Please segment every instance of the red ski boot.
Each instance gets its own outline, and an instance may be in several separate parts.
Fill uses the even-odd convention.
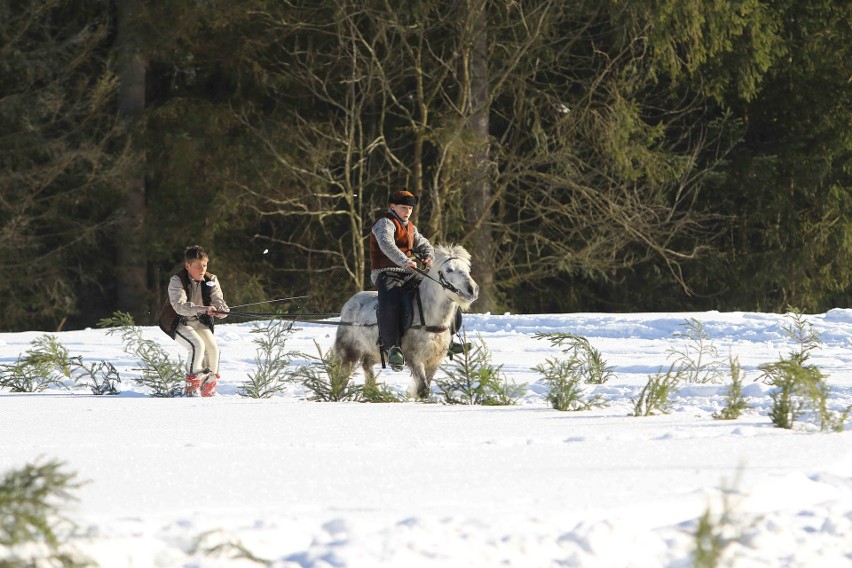
[[[218,374],[209,373],[202,383],[201,388],[201,397],[212,397],[216,393],[217,383],[219,376]]]
[[[202,386],[203,377],[199,377],[195,375],[187,375],[186,380],[186,384],[184,392],[184,396],[192,397],[196,397],[200,395],[200,391]]]

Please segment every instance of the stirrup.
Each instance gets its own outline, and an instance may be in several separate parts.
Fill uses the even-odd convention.
[[[448,353],[459,355],[471,350],[472,344],[468,342],[463,344],[452,341],[448,349]]]
[[[388,355],[388,363],[393,371],[400,371],[404,369],[405,363],[405,359],[403,354],[401,350],[398,346],[394,346],[389,349]]]

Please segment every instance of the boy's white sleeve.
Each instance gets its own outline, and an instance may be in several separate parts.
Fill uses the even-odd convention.
[[[434,260],[435,255],[434,248],[428,240],[420,234],[418,230],[415,229],[413,248],[414,252],[416,253],[421,257],[427,257]]]
[[[175,275],[169,280],[168,293],[170,302],[176,313],[182,316],[189,317],[197,315],[196,305],[191,302],[187,297],[185,290],[179,276]]]

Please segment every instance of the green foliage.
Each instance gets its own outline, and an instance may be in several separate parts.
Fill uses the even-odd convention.
[[[746,521],[753,522],[753,520],[742,518],[737,511],[737,502],[734,498],[740,494],[734,486],[729,486],[723,483],[721,491],[721,512],[716,514],[709,503],[702,516],[698,518],[694,535],[695,547],[693,554],[693,568],[718,568],[731,565],[731,560],[726,558],[725,554],[731,544],[741,541],[744,537]]]
[[[88,565],[87,563],[68,554],[63,551],[63,540],[74,528],[73,523],[63,516],[61,511],[62,505],[73,499],[71,492],[80,486],[75,473],[65,471],[63,463],[54,460],[41,464],[29,464],[22,468],[6,472],[0,480],[0,546],[8,547],[9,558],[0,558],[0,565],[13,567],[22,566],[56,566],[71,567]]]
[[[535,333],[534,339],[547,339],[553,346],[567,346],[563,351],[569,359],[546,359],[545,363],[532,368],[543,375],[545,383],[549,389],[547,399],[554,409],[565,411],[577,411],[606,406],[605,402],[600,395],[588,396],[580,383],[603,384],[613,375],[611,368],[607,366],[599,351],[592,347],[586,338],[567,333]]]
[[[842,431],[850,412],[850,408],[839,414],[830,411],[827,405],[830,389],[821,371],[813,365],[804,365],[794,360],[782,359],[776,362],[760,366],[763,381],[775,387],[770,395],[773,401],[770,416],[772,423],[781,428],[791,429],[806,411],[811,411],[819,422],[820,430]]]
[[[759,309],[763,311],[782,311],[787,304],[803,305],[816,312],[850,304],[852,289],[852,216],[852,172],[848,167],[852,144],[852,93],[848,83],[852,53],[852,18],[846,5],[828,0],[805,2],[781,2],[770,5],[779,25],[775,32],[789,53],[775,60],[764,78],[763,87],[751,102],[730,101],[737,112],[749,121],[746,136],[725,170],[723,184],[707,196],[708,206],[729,217],[728,230],[718,243],[722,255],[719,263],[701,263],[707,279],[706,291],[721,294],[723,309]]]
[[[108,56],[112,38],[109,11],[103,1],[23,0],[3,3],[0,29],[3,47],[0,53],[0,268],[5,276],[0,282],[0,326],[12,329],[57,329],[83,309],[83,302],[105,300],[111,271],[109,229],[120,215],[117,197],[122,180],[136,162],[130,159],[122,123],[116,121],[116,97],[119,85]]]
[[[290,367],[292,360],[298,353],[286,350],[286,341],[293,332],[293,323],[275,318],[262,324],[255,324],[251,332],[258,336],[252,341],[258,346],[255,357],[256,372],[248,374],[248,380],[239,386],[238,393],[242,396],[253,398],[269,398],[276,394],[284,392],[288,383],[295,379],[297,372]]]
[[[0,365],[0,387],[7,388],[14,392],[39,392],[45,390],[49,385],[64,386],[52,374],[51,368],[39,365],[35,365],[28,362],[23,357],[19,357],[14,363]]]
[[[63,377],[70,377],[70,363],[67,349],[52,335],[43,335],[33,341],[30,348],[13,363],[0,365],[0,387],[8,388],[13,392],[40,392],[51,386],[67,388],[62,381]]]
[[[732,381],[726,396],[726,406],[718,412],[714,412],[713,416],[715,419],[728,420],[737,419],[748,406],[742,394],[742,386],[744,378],[738,359],[731,357],[730,362],[730,373]]]
[[[786,316],[789,323],[782,325],[782,329],[790,340],[794,341],[795,349],[790,352],[789,359],[790,360],[803,365],[810,357],[811,352],[821,347],[822,342],[820,334],[815,330],[810,322],[806,320],[801,310],[792,306],[788,306]]]
[[[673,366],[681,370],[685,381],[691,383],[717,383],[723,378],[723,364],[718,358],[718,352],[716,348],[709,340],[709,334],[705,331],[702,323],[694,318],[690,318],[682,325],[687,329],[683,332],[676,332],[675,337],[685,337],[684,345],[680,348],[670,348],[667,352],[669,359],[674,359]]]
[[[633,416],[647,416],[659,413],[667,414],[670,410],[671,404],[671,398],[676,391],[683,378],[683,371],[679,369],[676,371],[673,364],[665,374],[660,371],[653,376],[649,376],[649,380],[640,392],[639,396],[633,400],[634,406]]]
[[[185,368],[182,359],[173,360],[160,344],[144,337],[142,329],[136,326],[132,316],[125,312],[117,311],[110,317],[102,319],[99,323],[99,327],[108,327],[107,335],[120,334],[122,339],[124,351],[128,354],[138,358],[141,365],[141,377],[133,381],[138,385],[152,389],[151,395],[157,397],[174,397],[183,395],[185,380]]]
[[[313,393],[311,400],[330,402],[349,401],[360,401],[362,397],[363,387],[350,383],[350,375],[342,361],[332,352],[324,354],[318,343],[314,340],[318,353],[318,357],[311,357],[312,361],[299,369],[303,378],[302,382],[307,389]]]
[[[532,368],[544,376],[543,381],[548,388],[547,399],[554,409],[562,411],[579,411],[607,405],[600,395],[588,395],[581,383],[583,378],[577,371],[577,367],[574,361],[548,358],[545,363]]]
[[[208,558],[215,559],[221,562],[238,562],[245,560],[267,566],[274,565],[273,561],[261,558],[248,549],[246,545],[233,535],[221,530],[211,530],[200,534],[193,543],[190,549],[190,555],[201,554]]]
[[[812,411],[819,422],[821,430],[842,431],[850,413],[851,407],[838,414],[828,410],[828,399],[830,395],[830,389],[825,376],[816,366],[807,363],[813,350],[820,348],[821,340],[819,335],[799,310],[789,307],[787,315],[789,323],[781,327],[796,346],[788,356],[772,363],[760,365],[761,374],[757,379],[776,388],[771,393],[773,405],[770,411],[771,422],[780,428],[791,429],[806,411]]]
[[[144,178],[147,199],[140,255],[156,276],[145,302],[152,304],[188,233],[204,243],[227,270],[219,278],[238,302],[314,289],[331,310],[365,284],[367,223],[385,206],[388,184],[410,184],[422,197],[417,224],[431,239],[468,245],[483,273],[493,275],[497,298],[518,311],[729,309],[781,310],[789,302],[820,311],[852,301],[852,180],[848,166],[852,143],[850,15],[842,1],[776,2],[512,2],[489,5],[482,58],[471,49],[477,14],[458,3],[278,2],[247,0],[239,3],[143,2],[128,29],[145,62],[147,108],[137,122],[117,120],[124,53],[112,3],[24,0],[4,3],[0,35],[7,40],[0,55],[0,265],[0,325],[12,330],[81,327],[116,309],[117,260],[131,255],[118,232],[128,180]],[[473,76],[490,87],[483,107],[461,95],[474,94]],[[479,158],[475,122],[496,139]],[[471,240],[465,218],[482,224],[487,240]],[[469,191],[487,174],[486,196]],[[456,73],[478,63],[487,74]],[[184,214],[206,204],[199,215]]]
[[[568,333],[535,333],[533,339],[546,339],[554,346],[567,346],[562,352],[569,356],[569,363],[574,373],[586,383],[603,384],[613,376],[612,369],[605,362],[599,350],[595,349],[586,338]]]
[[[404,402],[406,397],[398,393],[386,384],[379,384],[374,381],[368,382],[363,387],[362,394],[362,398],[365,402],[378,403],[391,403]]]
[[[69,352],[61,342],[53,335],[45,334],[35,339],[32,343],[32,347],[27,353],[27,359],[36,364],[43,364],[56,369],[65,377],[70,377],[69,358]]]
[[[69,358],[72,377],[77,384],[82,384],[88,387],[94,395],[115,395],[119,394],[116,384],[121,382],[119,373],[112,363],[104,361],[93,363],[87,366],[83,361],[81,356]]]
[[[513,405],[523,392],[523,386],[510,383],[501,370],[503,365],[496,367],[491,363],[491,353],[480,334],[475,341],[470,342],[472,347],[455,356],[451,365],[442,366],[447,377],[436,380],[437,389],[447,404],[456,404],[498,406]],[[468,343],[466,332],[463,336],[463,343]]]

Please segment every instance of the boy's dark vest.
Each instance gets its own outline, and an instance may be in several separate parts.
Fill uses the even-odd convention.
[[[415,226],[410,220],[405,227],[396,216],[389,212],[382,216],[389,219],[394,223],[395,230],[394,240],[397,247],[408,257],[412,256],[412,251],[414,244]],[[370,231],[370,249],[371,269],[398,268],[398,266],[388,258],[380,248],[374,234]]]
[[[161,309],[159,320],[159,328],[173,339],[178,325],[182,324],[186,324],[187,318],[183,316],[178,315],[172,306],[169,298],[167,297]],[[204,285],[201,286],[201,290],[203,305],[207,306],[211,305],[211,299],[212,287],[205,284],[213,279],[211,274],[207,271],[204,275]],[[176,274],[180,279],[186,292],[188,298],[190,298],[191,292],[191,283],[187,270],[184,268]],[[213,318],[206,314],[198,315],[199,322],[207,326],[213,333],[214,329]]]

